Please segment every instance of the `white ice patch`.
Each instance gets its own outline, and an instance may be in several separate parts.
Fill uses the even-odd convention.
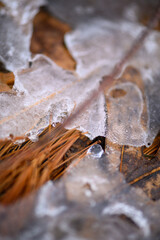
[[[17,93],[15,94],[5,93],[1,93],[0,96],[1,101],[0,106],[3,111],[0,112],[0,121],[1,137],[8,137],[11,133],[15,136],[23,135],[30,132],[30,139],[35,140],[38,133],[49,124],[50,119],[53,124],[57,122],[63,122],[64,119],[71,114],[73,110],[77,108],[89,95],[91,91],[98,87],[100,78],[96,74],[86,79],[77,79],[73,72],[65,70],[59,67],[47,57],[38,54],[32,61],[32,66],[28,69],[19,72],[17,71],[15,75],[16,77],[14,87]],[[68,128],[76,127],[85,132],[87,131],[89,137],[94,138],[99,135],[104,136],[105,134],[106,121],[105,102],[105,97],[102,95],[92,103],[90,107],[71,123]]]
[[[139,88],[134,84],[130,82],[126,83],[122,83],[110,88],[107,95],[108,95],[109,102],[110,106],[108,113],[108,129],[107,136],[112,142],[117,143],[123,145],[127,145],[138,146],[145,145],[147,136],[146,132],[143,130],[143,126],[141,124],[141,116],[143,109],[143,101],[142,94]],[[110,96],[111,91],[116,90],[117,89],[121,89],[125,91],[125,95],[118,98],[114,98]]]
[[[117,215],[123,214],[130,218],[143,232],[144,236],[147,237],[150,235],[150,226],[147,218],[144,216],[142,211],[135,208],[135,207],[128,205],[124,203],[116,203],[113,205],[111,205],[103,209],[102,214],[105,215]]]
[[[45,216],[54,217],[60,214],[66,210],[67,208],[67,207],[63,205],[61,206],[53,206],[52,201],[50,198],[51,197],[50,195],[53,190],[53,183],[50,181],[44,185],[41,189],[39,194],[39,198],[38,198],[35,210],[35,215],[38,217],[43,217]]]
[[[77,62],[77,66],[76,70],[79,75],[83,77],[89,74],[97,68],[97,69],[105,65],[106,71],[106,75],[110,73],[114,65],[119,61],[126,51],[130,48],[133,41],[140,33],[144,28],[144,27],[139,24],[127,22],[128,21],[121,21],[117,23],[109,21],[102,19],[95,19],[89,23],[81,25],[75,29],[75,31],[66,34],[65,39],[66,44],[72,55]],[[160,39],[160,35],[157,31],[152,31],[152,32],[145,41],[145,43],[135,56],[127,64],[132,64],[140,70],[144,76],[144,80],[146,80],[145,72],[146,66],[152,70],[152,75],[148,77],[153,77],[153,73],[159,70],[160,49],[159,46]]]
[[[20,0],[22,1],[14,0],[10,1],[2,0],[5,6],[0,11],[0,21],[1,25],[0,30],[0,60],[5,64],[6,68],[12,71],[28,67],[28,63],[31,57],[30,48],[30,42],[32,34],[32,20],[39,10],[39,7],[45,3],[45,0]]]
[[[47,2],[44,0],[14,0],[10,1],[6,0],[2,0],[2,1],[5,5],[6,11],[7,9],[6,13],[14,18],[18,23],[23,25],[26,24],[32,20],[35,15],[36,15],[38,11],[40,6],[44,5]]]
[[[0,20],[1,24],[0,31],[0,60],[5,64],[6,68],[12,71],[19,69],[28,67],[28,63],[30,59],[30,49],[29,51],[30,45],[30,40],[32,32],[32,27],[30,23],[28,25],[22,26],[21,26],[16,22],[9,16],[4,15],[0,15]]]

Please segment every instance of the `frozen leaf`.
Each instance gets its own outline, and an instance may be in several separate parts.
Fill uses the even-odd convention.
[[[14,136],[23,135],[32,129],[30,135],[32,139],[36,138],[39,130],[44,128],[48,125],[50,120],[54,124],[57,122],[62,122],[64,118],[71,114],[74,108],[79,106],[79,104],[83,102],[91,91],[97,87],[100,79],[95,75],[85,79],[77,80],[72,72],[64,70],[59,67],[49,59],[42,55],[37,55],[33,60],[31,68],[15,73],[16,77],[15,80],[14,89],[18,92],[13,94],[1,94],[1,106],[4,110],[7,102],[8,108],[4,111],[1,112],[1,137],[6,137],[13,133]],[[83,131],[88,131],[88,135],[92,138],[94,138],[98,135],[105,135],[106,122],[105,103],[105,99],[102,94],[97,100],[95,100],[91,107],[88,109],[69,126],[69,128],[76,127]],[[98,122],[100,124],[94,124]]]
[[[138,24],[122,21],[118,25],[117,23],[100,19],[96,19],[87,24],[83,24],[79,26],[72,32],[66,34],[65,41],[69,49],[77,63],[76,72],[82,77],[89,75],[92,71],[94,75],[96,67],[100,77],[110,74],[113,67],[122,57],[126,51],[130,48],[131,44],[144,27]],[[139,132],[139,126],[135,131],[138,138],[136,142],[136,136],[132,136],[133,139],[122,141],[115,136],[115,139],[112,138],[113,141],[122,144],[127,144],[140,145],[147,144],[147,142],[152,142],[159,129],[158,125],[160,121],[159,116],[155,115],[159,108],[159,96],[158,91],[160,84],[157,79],[160,73],[158,64],[160,57],[160,47],[159,49],[160,34],[153,30],[145,41],[144,45],[126,65],[130,65],[136,67],[136,69],[140,71],[144,84],[143,89],[141,87],[141,92],[143,91],[143,98],[138,88],[134,87],[134,100],[131,100],[132,107],[127,107],[129,111],[131,110],[130,114],[126,113],[129,118],[130,116],[136,125],[137,123],[133,117],[140,120],[141,113],[143,110],[144,98],[145,93],[144,88],[147,88],[147,97],[149,109],[148,110],[149,126],[150,130],[147,132],[143,130]],[[130,95],[133,89],[133,83],[130,87],[130,94],[129,92],[129,86],[125,85],[119,86],[124,92],[126,87],[127,89],[128,95],[120,99],[115,99],[115,102],[116,109],[112,109],[115,114],[117,108],[117,115],[119,112],[117,102],[124,101],[121,99],[126,99],[126,103],[128,103],[127,96],[130,98]],[[126,126],[122,129],[117,131],[116,126],[114,131],[118,133],[118,131],[124,131],[127,126],[130,128],[131,121],[125,118],[126,114],[120,113],[124,115],[121,118],[122,124]],[[130,133],[123,136],[130,138]],[[151,95],[150,88],[152,88],[152,93]],[[120,103],[121,106],[122,108],[123,104]]]

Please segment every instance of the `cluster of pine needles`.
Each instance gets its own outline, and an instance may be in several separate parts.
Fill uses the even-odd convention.
[[[149,158],[150,159],[154,158],[154,156],[155,158],[157,154],[160,147],[160,131],[157,136],[155,138],[152,145],[151,146],[147,148],[146,146],[143,151],[145,157]]]
[[[27,139],[21,144],[15,144],[14,141],[8,140],[0,142],[0,203],[4,204],[8,204],[12,203],[18,199],[23,197],[42,186],[46,182],[49,180],[55,180],[59,178],[65,173],[69,166],[72,161],[75,160],[73,165],[77,163],[81,158],[83,158],[87,151],[90,146],[91,142],[88,138],[79,131],[75,129],[67,130],[63,128],[59,123],[56,127],[49,126],[39,135],[39,139],[37,142],[33,142]]]

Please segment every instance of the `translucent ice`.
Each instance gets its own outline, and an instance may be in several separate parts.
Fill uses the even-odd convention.
[[[47,216],[54,217],[61,213],[67,209],[67,207],[62,205],[57,207],[53,205],[52,192],[54,187],[52,182],[50,181],[49,181],[42,187],[40,192],[39,195],[38,203],[35,209],[35,213],[37,217],[42,217]]]
[[[147,218],[144,217],[143,212],[139,210],[132,206],[126,205],[128,204],[120,203],[116,203],[115,205],[111,205],[111,206],[105,208],[102,213],[103,214],[113,215],[118,214],[124,214],[126,216],[131,218],[133,222],[134,222],[141,228],[143,232],[145,237],[148,237],[150,234],[150,226]]]
[[[71,72],[64,71],[51,61],[47,58],[43,56],[37,56],[33,61],[32,67],[27,70],[15,73],[16,76],[14,88],[16,92],[11,94],[5,93],[0,94],[1,101],[0,102],[1,109],[5,109],[1,113],[1,119],[0,123],[1,133],[1,137],[8,137],[11,133],[15,136],[22,135],[26,133],[31,129],[35,130],[35,126],[39,123],[41,128],[46,127],[46,120],[41,124],[38,122],[43,118],[48,115],[52,109],[53,116],[55,108],[53,104],[57,104],[63,105],[63,109],[59,108],[59,112],[57,113],[57,117],[60,117],[63,113],[65,109],[68,112],[70,112],[74,106],[66,97],[67,107],[65,104],[65,96],[63,99],[63,103],[57,100],[55,97],[58,91],[63,92],[65,88],[69,87],[75,79],[75,78]]]
[[[0,11],[0,21],[1,25],[0,30],[0,60],[5,64],[6,68],[12,71],[22,68],[26,68],[30,59],[30,41],[32,33],[32,20],[35,15],[38,11],[40,5],[44,4],[44,0],[34,1],[29,1],[23,0],[19,1],[17,0],[9,1],[5,0],[1,1],[6,5]]]
[[[123,21],[116,23],[112,22],[102,19],[96,19],[87,24],[80,25],[75,31],[66,34],[65,41],[72,55],[77,63],[77,73],[81,76],[85,76],[97,68],[104,66],[106,67],[106,73],[110,73],[113,67],[120,59],[126,51],[130,48],[131,44],[138,35],[144,29],[141,25]],[[159,70],[159,66],[158,62],[160,58],[160,50],[159,48],[160,34],[153,31],[146,40],[143,47],[141,49],[131,61],[126,64],[132,64],[136,67],[142,72],[144,76],[144,80],[147,80],[147,78],[153,78],[153,74]]]
[[[102,19],[95,19],[86,24],[82,24],[76,28],[73,32],[66,34],[65,39],[66,44],[77,63],[76,71],[80,77],[85,77],[92,73],[99,72],[99,77],[110,74],[114,66],[131,46],[132,43],[144,28],[140,24],[123,21],[113,22]],[[160,52],[159,44],[160,40],[160,32],[152,31],[145,41],[143,45],[131,60],[126,63],[126,65],[131,65],[137,68],[140,72],[147,90],[147,98],[149,109],[148,109],[149,127],[154,130],[149,130],[149,136],[147,141],[147,133],[145,133],[143,129],[140,129],[140,120],[141,110],[143,103],[141,100],[140,92],[136,87],[130,88],[130,93],[134,91],[140,105],[138,106],[133,100],[133,106],[127,106],[127,100],[126,103],[126,110],[133,114],[133,118],[130,123],[131,124],[137,125],[135,131],[136,135],[131,134],[131,130],[132,126],[127,126],[126,118],[122,120],[121,127],[117,128],[116,126],[111,129],[109,127],[109,136],[113,135],[112,141],[121,144],[137,145],[135,146],[146,144],[146,141],[152,142],[159,129],[158,125],[160,122],[158,113],[154,115],[154,111],[159,108],[159,104],[160,98],[157,90],[160,88],[160,83],[156,80],[160,74],[159,66]],[[122,129],[126,131],[126,140],[117,138],[116,135],[122,131]],[[118,110],[120,106],[123,98],[119,100],[119,107],[116,104],[117,98],[115,101],[115,108],[117,106],[117,114],[123,115]],[[150,94],[150,87],[155,90],[153,95]],[[153,103],[155,97],[156,95],[156,102]],[[134,119],[136,115],[138,119]],[[112,122],[112,119],[108,121]],[[127,94],[124,98],[128,96]],[[119,120],[115,120],[115,122]]]
[[[6,13],[11,16],[21,25],[28,24],[26,23],[30,22],[37,13],[39,9],[40,6],[44,5],[46,1],[44,0],[14,0],[10,1],[6,0],[2,0],[2,1],[5,5]]]
[[[29,133],[32,140],[35,140],[37,135],[44,127],[48,126],[50,119],[53,124],[57,122],[62,122],[64,118],[71,114],[74,108],[78,107],[86,98],[90,92],[98,86],[99,82],[99,78],[95,75],[91,76],[87,79],[77,79],[72,72],[64,70],[59,67],[48,58],[42,55],[38,55],[32,60],[32,64],[31,68],[19,72],[15,71],[15,80],[14,89],[17,93],[1,93],[0,97],[1,99],[1,107],[5,110],[0,112],[1,118],[0,123],[1,133],[1,137],[8,137],[11,133],[15,136],[21,135]],[[88,131],[88,134],[92,139],[98,135],[104,135],[105,133],[106,118],[105,109],[105,100],[103,94],[97,99],[95,100],[89,109],[88,109],[72,123],[67,127],[76,127],[84,131]]]
[[[111,87],[108,92],[109,100],[108,123],[108,128],[107,137],[113,142],[123,145],[131,145],[136,146],[145,145],[147,135],[145,130],[144,132],[141,122],[141,116],[143,109],[143,101],[142,94],[139,88],[134,84],[130,82],[126,83],[117,84],[115,87]],[[125,95],[118,98],[114,98],[109,94],[116,89],[123,89],[124,92],[125,90]]]
[[[0,15],[0,21],[1,25],[0,30],[0,60],[5,64],[6,68],[12,71],[21,68],[25,67],[24,68],[28,66],[28,62],[30,58],[30,53],[29,49],[30,45],[30,40],[32,32],[31,25],[27,25],[22,27],[19,26],[18,23],[13,20],[10,16],[4,15]]]
[[[92,146],[91,146],[88,151],[88,154],[92,154],[93,157],[100,158],[104,152],[101,146],[102,145],[97,144]]]

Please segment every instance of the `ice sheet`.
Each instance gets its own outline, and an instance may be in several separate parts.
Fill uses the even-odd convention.
[[[128,83],[124,83],[118,84],[114,87],[111,87],[108,92],[108,101],[110,101],[110,107],[108,113],[108,127],[107,136],[112,142],[121,144],[122,145],[129,145],[136,146],[145,145],[146,143],[147,134],[143,127],[141,123],[141,117],[143,109],[143,104],[144,106],[142,94],[140,90],[137,86],[137,85],[129,82]],[[116,90],[117,89],[121,89],[125,91],[125,95],[118,98],[113,98],[110,93],[114,90]]]
[[[96,19],[87,24],[83,24],[76,28],[75,31],[66,34],[65,39],[66,44],[77,63],[77,67],[76,72],[82,77],[87,75],[96,68],[104,66],[108,69],[109,74],[113,67],[120,59],[129,48],[134,40],[144,28],[139,24],[122,21],[117,23],[109,21],[102,19]],[[142,72],[144,77],[144,81],[147,81],[147,77],[148,78],[153,81],[153,74],[159,71],[159,67],[158,62],[160,58],[160,51],[159,47],[160,35],[158,32],[152,31],[152,32],[145,41],[144,45],[133,58],[128,64],[132,64],[136,67]]]
[[[36,140],[36,136],[48,125],[50,120],[54,124],[57,122],[61,122],[75,109],[87,98],[91,91],[97,87],[99,83],[99,78],[95,75],[85,79],[78,79],[73,72],[67,71],[59,67],[48,58],[42,55],[38,55],[32,60],[32,64],[31,68],[21,71],[15,72],[15,79],[14,90],[17,92],[13,94],[3,93],[0,94],[1,100],[0,104],[4,111],[1,111],[1,118],[0,123],[1,133],[1,137],[8,137],[11,133],[15,136],[29,134],[29,136],[32,140]],[[88,134],[92,139],[98,135],[105,135],[106,122],[105,101],[103,94],[98,99],[96,99],[90,107],[71,124],[67,127],[70,128],[76,127],[84,131],[88,131]]]
[[[140,24],[123,21],[117,22],[119,23],[109,21],[102,19],[96,19],[87,24],[82,24],[73,31],[66,34],[65,39],[66,44],[77,63],[76,71],[79,76],[83,78],[96,71],[96,68],[99,72],[99,77],[102,76],[102,71],[104,75],[110,74],[114,66],[131,46],[132,43],[144,28]],[[121,115],[120,120],[123,126],[117,128],[115,122],[115,127],[109,128],[109,133],[108,135],[111,141],[121,144],[129,144],[136,146],[147,145],[147,141],[151,143],[159,130],[158,124],[160,123],[159,116],[158,117],[153,113],[153,109],[159,109],[159,104],[160,98],[158,92],[160,85],[156,79],[160,74],[159,66],[160,54],[159,41],[160,43],[160,32],[152,31],[145,41],[141,48],[130,61],[127,62],[126,66],[129,65],[133,66],[140,71],[147,91],[148,111],[149,125],[150,131],[145,133],[140,124],[141,109],[143,104],[143,102],[140,96],[140,92],[134,88],[130,89],[130,94],[134,95],[133,91],[137,91],[137,99],[134,98],[133,106],[127,106],[127,100],[126,103],[126,108],[133,116],[132,120],[124,119],[127,114],[125,114],[123,118],[119,110],[121,105],[119,98],[119,105],[115,103],[115,107],[113,111],[117,111],[117,115]],[[154,95],[149,94],[150,85],[154,91]],[[126,141],[122,141],[122,128],[123,130],[123,136],[125,136]],[[133,124],[133,123],[138,126],[133,131]],[[153,103],[155,94],[157,97],[153,105]],[[114,122],[112,118],[110,118],[110,122]],[[123,85],[124,89],[129,87]],[[107,113],[111,116],[113,113]],[[155,130],[153,132],[151,128]],[[149,135],[147,139],[147,134]],[[139,103],[139,106],[136,104]],[[135,115],[137,119],[136,121]]]
[[[5,12],[6,14],[11,16],[21,25],[23,25],[29,23],[37,13],[39,9],[40,6],[45,5],[46,1],[44,0],[14,0],[10,1],[6,0],[2,0],[2,1],[5,5]]]
[[[1,25],[0,30],[0,61],[2,61],[5,65],[7,69],[13,71],[17,69],[28,67],[28,63],[30,59],[30,50],[29,52],[31,33],[32,35],[32,29],[30,24],[27,25],[22,27],[9,16],[0,14],[0,21]]]
[[[1,25],[0,30],[0,61],[2,61],[7,69],[13,71],[19,69],[28,67],[29,61],[31,56],[30,49],[30,41],[32,33],[32,20],[38,11],[40,6],[46,2],[43,0],[33,1],[29,1],[23,0],[19,1],[15,0],[11,1],[4,0],[2,1],[6,6],[0,9],[0,21]]]

